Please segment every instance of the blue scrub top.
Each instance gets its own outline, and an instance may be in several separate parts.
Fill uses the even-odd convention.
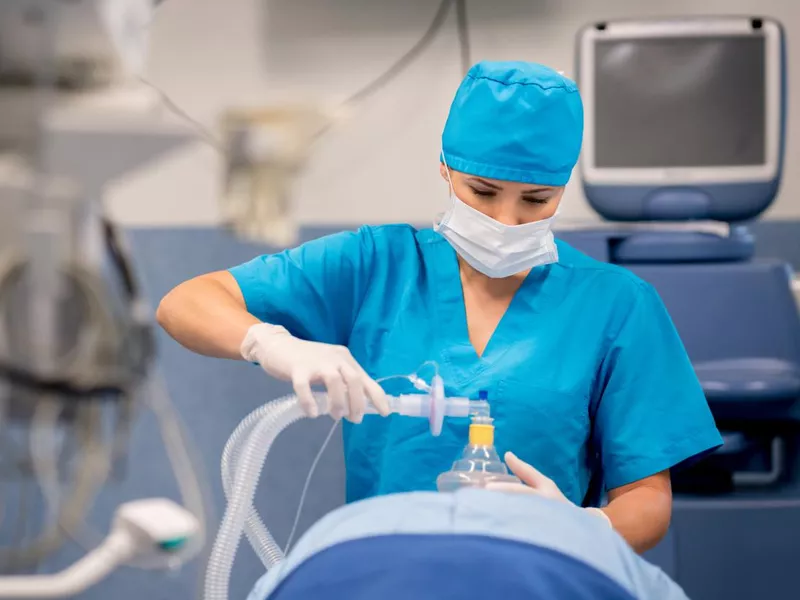
[[[480,358],[469,339],[456,252],[442,236],[429,229],[417,230],[407,225],[388,225],[335,234],[277,254],[262,256],[230,270],[242,291],[248,310],[261,321],[282,325],[299,338],[345,346],[373,379],[411,373],[428,360],[438,363],[447,395],[477,398],[480,390],[488,390],[498,452],[512,451],[552,479],[573,503],[583,504],[593,474],[601,471],[604,488],[612,489],[668,469],[717,448],[722,442],[700,385],[667,311],[653,288],[627,270],[594,260],[558,240],[559,263],[533,268],[521,286]],[[448,469],[467,443],[468,419],[447,419],[440,437],[432,438],[425,418],[366,416],[362,424],[344,423],[344,443],[348,502],[389,493],[434,490],[437,476]],[[413,392],[408,383],[387,381],[383,386],[390,394]],[[432,369],[422,373],[429,380]]]

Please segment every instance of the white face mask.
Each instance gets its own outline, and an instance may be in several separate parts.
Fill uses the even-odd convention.
[[[434,223],[434,229],[447,239],[461,257],[476,270],[492,278],[502,278],[526,271],[534,267],[557,262],[558,252],[551,229],[556,215],[544,220],[513,226],[505,225],[467,205],[456,196],[450,179],[449,170],[445,164],[450,184],[452,206],[449,210],[439,216]]]

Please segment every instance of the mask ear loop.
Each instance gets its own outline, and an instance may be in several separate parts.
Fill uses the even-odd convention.
[[[451,198],[455,195],[454,186],[452,181],[449,167],[446,160],[443,150],[441,154],[442,156],[442,161],[445,167],[449,188]]]
[[[449,167],[446,160],[445,154],[442,149],[441,155],[443,164],[444,164],[448,183],[449,185],[449,195],[451,202],[450,209],[441,214],[441,219],[438,223],[434,220],[434,229],[436,230],[447,223],[456,206],[456,196]]]

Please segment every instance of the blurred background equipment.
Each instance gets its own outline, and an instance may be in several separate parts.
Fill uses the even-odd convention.
[[[228,434],[249,411],[289,390],[246,365],[194,356],[149,330],[149,307],[180,281],[284,247],[293,234],[300,242],[367,223],[410,222],[426,228],[447,197],[437,166],[441,129],[453,93],[467,65],[484,58],[541,61],[574,77],[575,32],[586,25],[660,16],[663,5],[624,0],[563,2],[430,0],[383,2],[372,0],[227,0],[111,1],[3,0],[0,4],[0,254],[5,280],[0,323],[1,408],[0,413],[0,568],[9,573],[57,572],[98,546],[117,513],[132,498],[160,495],[198,499],[187,463],[186,439],[176,412],[201,444],[191,456],[215,474]],[[795,597],[796,540],[790,536],[797,508],[791,485],[796,463],[796,440],[787,415],[766,423],[761,401],[729,402],[713,398],[714,410],[746,410],[741,423],[730,422],[726,450],[693,482],[677,482],[676,518],[669,535],[648,557],[684,586],[694,600]],[[753,264],[749,259],[701,265],[690,255],[696,279],[657,283],[696,362],[729,345],[748,357],[776,355],[751,343],[750,317],[781,323],[781,330],[764,329],[765,345],[786,339],[786,263],[800,269],[800,173],[797,169],[800,96],[785,95],[784,156],[778,193],[747,223],[751,244],[737,220],[687,221],[679,214],[657,222],[604,220],[622,207],[600,207],[592,190],[571,182],[564,195],[562,227],[591,229],[580,248],[593,253],[644,252],[646,244],[625,243],[630,232],[656,231],[710,233],[712,247],[750,248],[756,259],[776,259],[745,296],[722,282],[714,288],[704,277],[705,269],[732,274]],[[330,426],[307,419],[277,442],[255,503],[281,545],[290,536],[304,478]],[[189,597],[201,589],[202,566],[196,561],[167,578],[124,568],[76,596],[90,600],[132,600],[145,596]],[[344,501],[341,438],[333,436],[310,485],[297,535]],[[788,49],[800,33],[800,5],[782,0],[732,0],[709,4],[678,0],[669,9],[676,14],[769,14],[781,23]],[[259,200],[259,168],[286,154],[285,145],[241,158],[232,149],[251,131],[283,134],[297,123],[298,106],[314,115],[314,126],[287,133],[299,151],[271,172],[277,176]],[[256,556],[241,552],[233,569],[231,596],[245,597],[264,568]],[[142,340],[160,338],[158,361],[147,360],[149,343],[123,344],[124,331],[140,331]],[[33,304],[51,294],[32,291],[57,281],[62,300]],[[631,266],[656,275],[678,267],[671,262]],[[800,77],[800,61],[784,60],[786,82]],[[733,472],[755,475],[761,487],[732,483]],[[223,488],[213,476],[213,503],[224,504]],[[195,130],[176,126],[166,113],[181,115]],[[324,100],[280,102],[288,90],[291,96]],[[621,66],[642,55],[623,50]],[[760,377],[741,381],[758,393]],[[135,374],[137,364],[149,366],[147,379]],[[259,118],[282,110],[286,120]],[[613,239],[596,235],[598,229],[613,230]],[[349,122],[331,135],[343,113]],[[201,529],[205,521],[187,498]],[[163,371],[165,382],[152,378],[155,369]],[[784,474],[770,485],[773,470]],[[777,300],[782,313],[769,314]]]
[[[108,182],[191,140],[184,131],[158,117],[159,98],[137,81],[146,57],[147,27],[154,8],[149,0],[11,0],[0,4],[0,194],[2,198],[0,250],[0,435],[3,485],[27,486],[34,482],[45,507],[37,512],[35,499],[20,493],[19,510],[11,512],[13,493],[3,493],[2,529],[14,528],[18,534],[0,548],[0,570],[17,575],[0,578],[0,597],[18,598],[71,596],[123,563],[164,568],[190,559],[202,548],[205,508],[180,427],[163,391],[151,381],[154,353],[152,322],[122,237],[103,209],[102,198]],[[164,499],[121,507],[109,538],[86,541],[84,521],[98,493],[123,458],[133,417],[147,407],[157,410],[186,508]],[[33,574],[69,538],[81,539],[93,552],[61,575]]]
[[[663,299],[687,350],[726,443],[716,453],[673,475],[674,508],[670,535],[650,556],[661,565],[677,564],[672,575],[691,598],[754,598],[769,588],[769,598],[790,600],[797,592],[792,559],[800,550],[800,484],[800,315],[793,296],[792,267],[784,258],[755,258],[757,246],[765,241],[753,235],[751,223],[774,202],[781,183],[786,145],[788,58],[785,31],[777,20],[759,17],[686,17],[678,19],[611,20],[590,24],[580,31],[578,49],[579,83],[587,110],[585,143],[580,172],[589,204],[610,222],[604,227],[561,232],[561,237],[596,258],[624,266],[652,284]],[[709,221],[723,226],[716,232],[706,228]],[[748,539],[747,544],[732,544],[731,539]]]
[[[249,110],[241,109],[228,111],[223,120],[227,169],[221,204],[222,220],[234,234],[244,239],[263,241],[279,246],[290,246],[296,244],[298,237],[298,226],[291,208],[292,182],[305,165],[315,139],[334,123],[336,116],[315,105],[288,104],[282,106]]]
[[[0,242],[0,411],[3,472],[13,491],[4,500],[0,533],[15,529],[0,556],[0,597],[51,597],[73,595],[94,584],[120,564],[148,567],[175,566],[197,555],[203,544],[207,508],[189,457],[185,435],[160,381],[153,382],[154,337],[149,306],[143,296],[124,238],[106,209],[104,197],[109,187],[195,138],[186,128],[164,118],[164,108],[184,118],[221,156],[225,171],[220,222],[241,238],[286,246],[297,242],[298,232],[290,201],[293,180],[305,165],[313,145],[352,108],[383,88],[411,65],[434,40],[454,5],[457,13],[463,71],[471,61],[466,30],[466,6],[464,0],[442,0],[424,36],[386,70],[333,109],[311,101],[270,102],[223,110],[221,134],[213,133],[183,112],[161,89],[143,77],[156,4],[153,0],[11,0],[0,5],[0,191],[4,198]],[[110,534],[103,542],[96,533],[87,535],[86,520],[98,495],[113,475],[124,475],[132,423],[144,407],[154,409],[186,510],[174,504],[123,504],[115,513]],[[57,575],[35,574],[70,539],[92,551]],[[178,543],[168,540],[155,524],[166,515],[182,524]],[[41,494],[43,511],[31,510],[31,499]],[[18,511],[7,500],[19,495]],[[42,529],[31,539],[29,529]]]
[[[451,10],[455,8],[462,72],[466,73],[472,63],[468,30],[466,0],[441,0],[428,28],[418,41],[384,72],[335,106],[327,106],[320,102],[296,101],[257,108],[235,108],[227,110],[223,118],[224,142],[222,148],[226,169],[221,200],[221,221],[242,239],[283,247],[295,245],[299,242],[299,227],[291,198],[294,192],[295,180],[306,166],[309,156],[319,138],[344,119],[362,103],[390,83],[418,59],[439,34]]]

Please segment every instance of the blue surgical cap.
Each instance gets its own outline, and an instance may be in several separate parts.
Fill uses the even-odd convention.
[[[579,156],[583,131],[583,111],[582,102],[575,82],[540,63],[515,62],[480,62],[472,67],[461,84],[452,103],[442,137],[443,158],[448,167],[471,175],[501,180],[561,187],[567,183]]]

